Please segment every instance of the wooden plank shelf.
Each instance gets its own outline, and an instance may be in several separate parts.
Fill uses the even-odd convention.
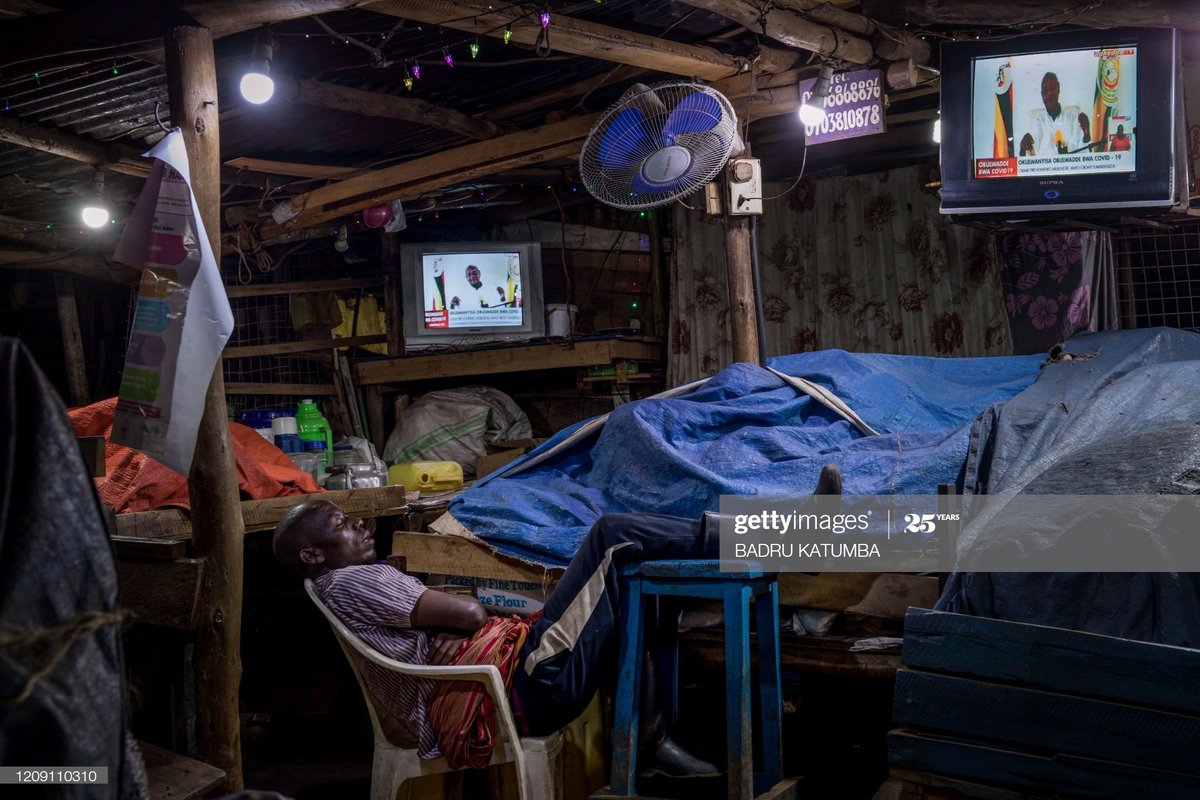
[[[901,665],[900,656],[898,650],[852,652],[850,648],[854,642],[868,635],[849,635],[808,636],[782,635],[781,640],[781,662],[784,668],[827,675],[891,680]],[[718,628],[693,629],[680,634],[681,657],[689,664],[691,659],[713,670],[724,670],[724,641],[723,628]],[[755,634],[751,634],[751,652],[754,652]]]
[[[367,518],[399,514],[405,510],[406,499],[404,487],[398,486],[386,486],[377,488],[340,490],[308,495],[296,495],[241,502],[241,508],[246,532],[271,530],[288,509],[307,498],[318,498],[338,504],[347,513]],[[116,516],[117,536],[137,539],[190,540],[191,526],[188,512],[178,507],[148,511],[120,514]]]
[[[122,608],[132,612],[135,621],[184,630],[195,630],[199,590],[204,572],[204,559],[190,558],[192,530],[188,512],[179,507],[115,515],[116,529],[113,540],[118,559]],[[246,532],[271,531],[287,510],[306,499],[317,498],[334,502],[350,514],[366,518],[399,515],[407,509],[405,489],[399,485],[378,488],[345,490],[245,501],[240,504]]]
[[[606,365],[622,360],[660,361],[663,356],[663,346],[660,340],[633,337],[590,340],[578,340],[568,343],[549,343],[507,348],[498,348],[412,356],[359,362],[355,367],[355,383],[359,386],[408,382],[433,379],[566,368],[576,368]]]

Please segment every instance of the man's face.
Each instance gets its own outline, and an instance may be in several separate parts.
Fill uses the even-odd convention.
[[[1053,115],[1057,114],[1059,107],[1059,83],[1055,76],[1051,75],[1046,75],[1042,80],[1041,94],[1046,110]]]
[[[302,551],[302,558],[309,563],[320,564],[330,570],[346,566],[373,563],[376,559],[373,534],[361,518],[349,516],[333,503],[327,503],[311,512],[307,520],[310,537],[308,546]]]
[[[471,265],[466,268],[466,278],[468,282],[473,288],[478,289],[482,286],[481,274],[479,268],[473,265]]]

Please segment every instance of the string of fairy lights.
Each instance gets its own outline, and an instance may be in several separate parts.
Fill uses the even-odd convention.
[[[477,61],[483,49],[479,38],[498,34],[505,46],[509,45],[514,35],[513,25],[527,18],[538,25],[538,33],[532,49],[542,59],[551,54],[550,37],[553,16],[550,5],[546,4],[533,11],[529,11],[498,26],[447,44],[439,44],[423,52],[405,55],[399,62],[404,71],[403,85],[410,92],[422,77],[422,64],[440,63],[451,69],[461,62],[456,60],[455,53],[461,53],[465,49],[472,62]],[[284,38],[290,37],[309,39],[326,36],[333,42],[340,42],[346,45],[355,45],[370,52],[372,66],[389,67],[397,63],[386,57],[383,49],[401,29],[403,20],[385,32],[343,33],[334,30],[318,17],[314,17],[326,33],[271,33],[273,37]],[[504,6],[489,9],[489,14],[499,14],[514,8],[528,9],[528,3],[515,2]],[[466,19],[474,19],[474,16],[448,20],[434,26],[440,31],[442,26]],[[378,47],[371,43],[373,37],[378,37]],[[416,30],[424,32],[424,27],[419,25]],[[592,0],[599,5],[604,0]]]

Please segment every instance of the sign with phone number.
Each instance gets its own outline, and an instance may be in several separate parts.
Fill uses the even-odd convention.
[[[885,132],[883,105],[882,71],[877,69],[837,73],[832,76],[825,106],[826,116],[819,125],[805,125],[806,144],[817,144]],[[799,82],[798,87],[802,104],[810,98],[817,79],[813,78]]]

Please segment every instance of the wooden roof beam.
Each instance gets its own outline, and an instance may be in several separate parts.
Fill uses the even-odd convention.
[[[716,13],[741,24],[752,31],[760,32],[773,39],[793,47],[805,49],[829,57],[856,64],[864,64],[873,60],[874,54],[870,42],[833,27],[808,21],[795,12],[770,6],[764,15],[761,4],[749,0],[681,0],[684,4]]]
[[[296,102],[366,116],[395,119],[450,131],[477,140],[491,139],[499,133],[496,123],[474,117],[446,107],[435,105],[419,98],[401,97],[273,73],[278,96]]]
[[[578,153],[590,128],[599,119],[599,114],[591,114],[455,148],[347,179],[291,198],[292,206],[299,215],[286,224],[264,226],[260,232],[261,239],[267,240],[342,217],[372,205],[396,199],[411,198],[428,191],[466,182],[516,167],[572,156]]]
[[[929,42],[910,32],[882,24],[867,16],[833,7],[827,0],[776,0],[773,7],[795,13],[806,19],[839,28],[849,33],[868,37],[877,58],[889,61],[911,59],[919,65],[929,64],[932,50]]]
[[[61,253],[20,250],[8,250],[0,248],[0,269],[27,270],[40,270],[64,272],[91,279],[114,283],[129,284],[136,283],[142,272],[122,265],[110,264],[101,256],[78,255],[74,250]]]
[[[390,167],[361,174],[290,198],[297,217],[285,224],[263,226],[260,238],[265,241],[346,216],[369,206],[393,200],[411,198],[423,193],[528,165],[577,156],[590,129],[602,114],[595,113],[436,153]],[[800,107],[794,77],[789,75],[783,87],[765,89],[750,97],[730,98],[738,112],[755,119],[795,112]]]
[[[30,149],[85,163],[119,173],[142,178],[149,176],[152,160],[143,157],[138,149],[114,143],[101,143],[89,138],[52,130],[18,120],[0,118],[0,140]],[[269,176],[261,174],[247,174],[244,169],[222,169],[222,183],[262,188],[267,188]]]
[[[562,14],[553,14],[551,26],[551,42],[555,50],[645,69],[707,80],[717,80],[750,70],[749,60],[728,55],[709,47],[685,44],[572,18]],[[511,27],[513,40],[526,45],[535,45],[541,30],[537,17],[512,6],[502,6],[497,11],[481,0],[450,2],[446,0],[380,0],[364,7],[383,14],[498,38],[502,38],[506,26]],[[790,68],[799,59],[799,54],[779,49],[765,48],[754,66],[760,72],[774,72]]]
[[[0,140],[28,148],[105,168],[117,172],[138,177],[148,177],[151,161],[143,158],[137,150],[117,144],[101,144],[92,139],[53,131],[17,120],[0,118]]]
[[[893,60],[910,58],[921,64],[928,63],[931,52],[928,43],[906,32],[881,28],[869,18],[830,7],[816,0],[782,0],[768,5],[766,13],[757,0],[681,0],[684,4],[719,14],[789,46],[809,50],[831,59],[854,64],[866,64],[878,59]],[[869,39],[856,34],[874,37]]]
[[[1035,25],[1040,28],[1062,24],[1099,28],[1134,27],[1173,27],[1185,30],[1200,30],[1200,4],[1175,0],[1141,0],[1137,2],[1120,4],[1098,3],[1050,8],[1044,0],[1007,0],[1002,3],[983,2],[978,0],[864,0],[862,6],[864,15],[891,23],[962,25],[974,28]]]

